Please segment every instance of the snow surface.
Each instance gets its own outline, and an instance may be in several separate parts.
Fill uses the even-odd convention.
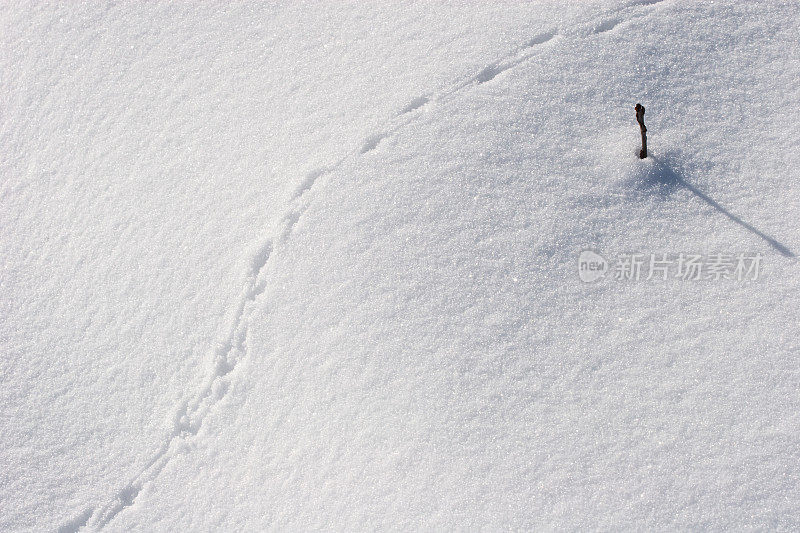
[[[798,267],[800,204],[800,5],[792,2],[625,1],[569,3],[385,2],[292,2],[285,5],[157,3],[8,3],[0,6],[0,318],[0,530],[497,529],[800,529],[800,287]],[[763,270],[758,280],[579,280],[577,256],[588,248],[610,257],[626,253],[761,253]],[[652,157],[640,162],[633,105],[644,103]]]

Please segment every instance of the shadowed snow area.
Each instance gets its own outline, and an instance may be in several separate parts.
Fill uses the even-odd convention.
[[[289,2],[285,6],[206,4],[16,4],[0,7],[0,277],[0,530],[86,531],[472,529],[795,529],[800,527],[800,283],[796,255],[800,250],[800,125],[800,7],[782,2],[739,3],[665,0],[558,3]],[[760,256],[758,279],[685,279],[647,275],[651,255]],[[613,265],[600,280],[582,282],[577,257],[591,249]],[[650,158],[639,160],[634,103],[645,104]],[[614,279],[621,256],[643,256],[641,279]]]

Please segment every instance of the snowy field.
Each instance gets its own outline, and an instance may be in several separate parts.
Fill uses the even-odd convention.
[[[800,3],[789,1],[612,0],[591,2],[335,1],[264,3],[10,2],[0,4],[0,531],[506,530],[798,530],[800,526],[800,125]],[[650,157],[640,161],[636,103],[645,104]]]

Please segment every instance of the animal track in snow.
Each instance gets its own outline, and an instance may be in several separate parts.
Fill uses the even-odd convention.
[[[319,177],[331,171],[332,167],[323,167],[307,173],[301,182],[295,190],[293,198],[298,198],[311,188]]]
[[[523,45],[523,49],[530,48],[547,42],[552,39],[556,36],[556,31],[551,31],[538,35],[534,37],[528,41]]]
[[[88,521],[91,517],[94,509],[88,508],[58,528],[57,533],[75,533],[85,526]]]
[[[246,280],[227,335],[213,351],[213,368],[204,385],[190,402],[184,402],[173,415],[173,427],[158,451],[136,477],[107,502],[95,509],[91,509],[63,526],[64,531],[76,531],[87,526],[93,529],[100,529],[126,508],[132,505],[146,484],[158,476],[171,457],[180,450],[185,442],[198,435],[208,411],[227,394],[229,377],[247,352],[246,342],[249,330],[249,319],[255,305],[255,300],[267,288],[263,273],[273,252],[273,241],[270,239],[261,244],[252,254],[246,272]]]
[[[482,69],[475,78],[478,84],[481,84],[492,80],[499,74],[509,67],[504,68],[494,64],[493,65],[489,65]]]
[[[166,437],[158,450],[135,478],[101,505],[83,510],[59,528],[60,532],[73,533],[84,528],[100,529],[126,508],[132,506],[144,487],[158,476],[173,455],[181,451],[187,442],[198,434],[208,413],[227,393],[231,376],[238,364],[248,353],[247,341],[250,317],[256,305],[256,301],[267,289],[266,268],[274,255],[275,247],[291,235],[298,221],[310,204],[305,194],[319,182],[321,177],[333,172],[348,160],[373,150],[386,138],[416,120],[418,116],[408,114],[432,102],[446,102],[464,89],[491,81],[503,72],[513,68],[533,57],[532,49],[554,39],[558,34],[554,30],[536,35],[512,52],[485,67],[475,75],[430,96],[420,96],[413,99],[396,114],[397,121],[383,132],[368,136],[359,149],[350,151],[335,163],[307,173],[295,189],[291,203],[272,234],[251,256],[245,275],[246,279],[226,335],[213,350],[213,367],[204,384],[191,401],[186,401],[175,411],[172,430]],[[595,26],[594,34],[610,31],[620,23],[622,19],[612,19]],[[664,0],[641,0],[629,7],[653,5]]]
[[[401,110],[397,116],[409,113],[418,109],[422,107],[430,101],[428,97],[424,96],[419,97],[415,98]]]
[[[268,261],[272,253],[272,240],[268,240],[260,246],[251,259],[251,265],[249,275],[257,280]],[[259,290],[259,286],[256,282],[247,297],[252,300],[260,294]]]
[[[615,28],[620,22],[619,20],[615,19],[611,19],[600,23],[594,30],[595,34],[603,33],[611,30]]]
[[[386,136],[385,134],[374,134],[367,138],[362,146],[361,150],[361,154],[368,152],[376,148],[377,146]]]
[[[546,43],[556,37],[557,33],[553,31],[543,33],[539,34],[522,44],[515,55],[510,56],[486,66],[473,78],[478,84],[482,84],[492,80],[500,74],[515,67],[529,59],[531,55],[530,49]]]

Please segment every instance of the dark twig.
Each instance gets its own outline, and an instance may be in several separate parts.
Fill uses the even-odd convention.
[[[635,104],[636,118],[640,126],[642,142],[642,147],[639,156],[641,160],[647,157],[647,140],[646,133],[647,129],[644,123],[644,119],[645,107],[639,103]]]

